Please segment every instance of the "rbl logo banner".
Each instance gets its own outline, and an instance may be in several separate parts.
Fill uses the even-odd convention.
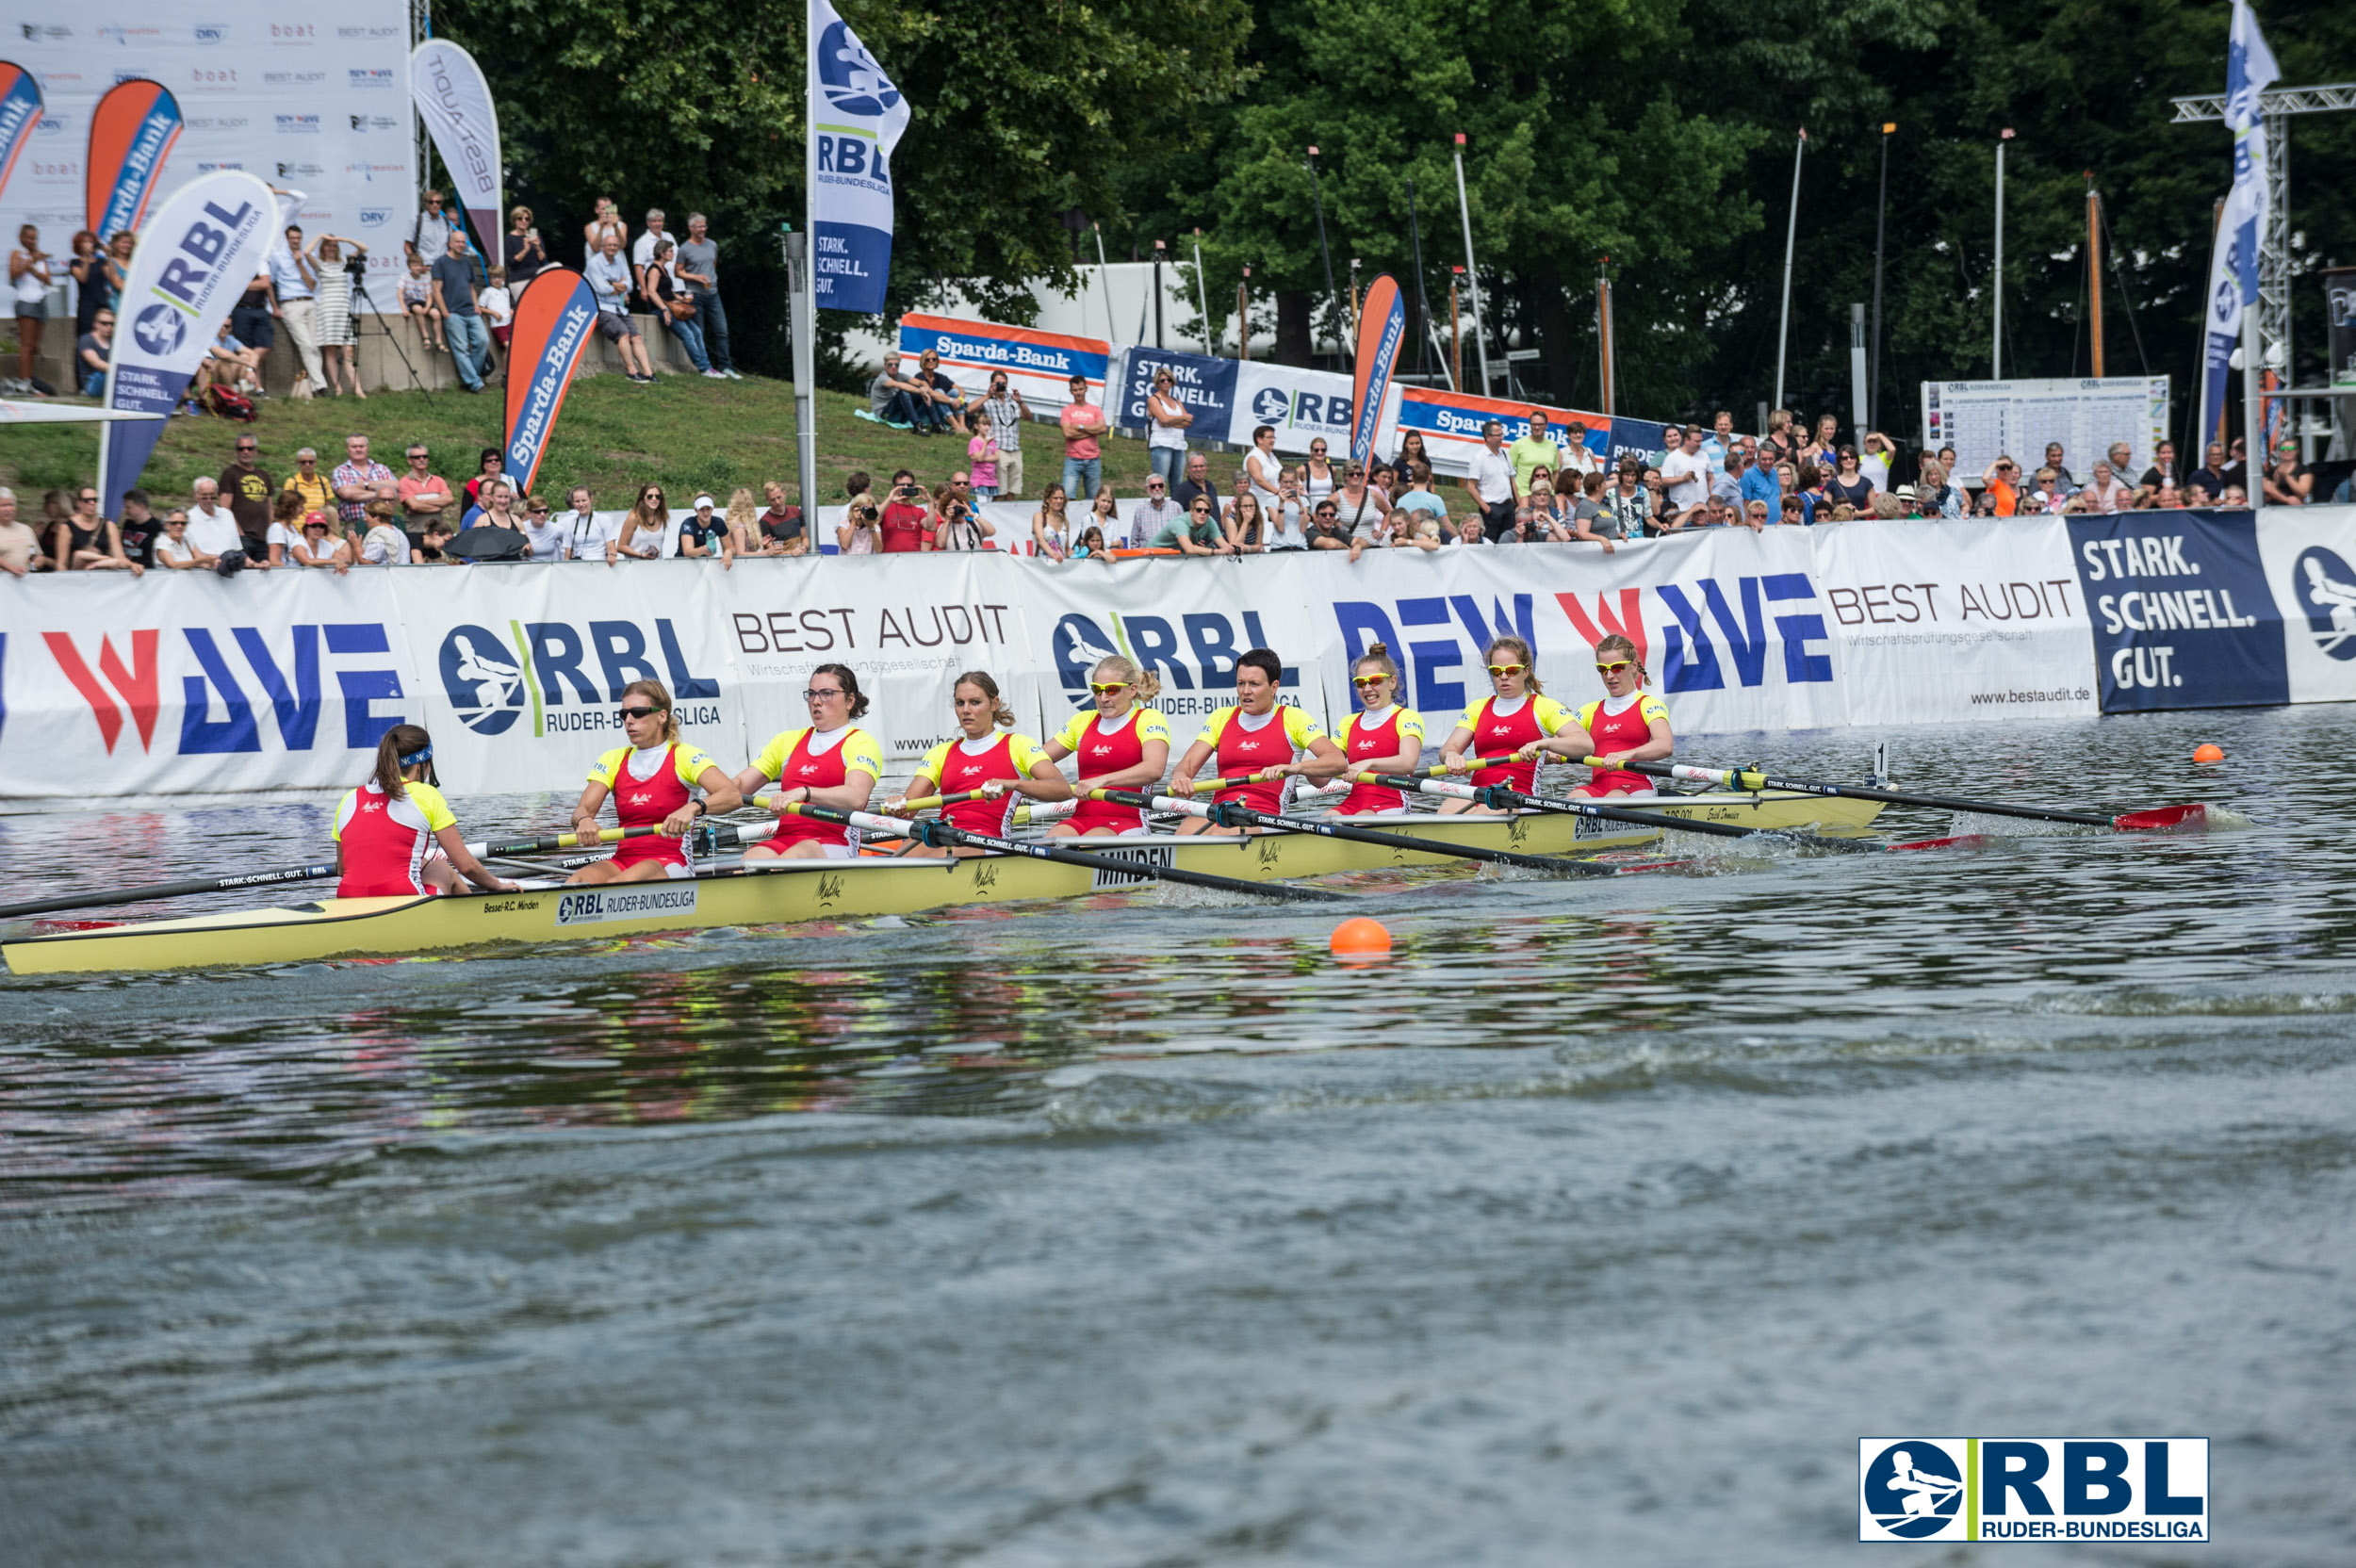
[[[2290,700],[2282,627],[2261,557],[2260,526],[2250,514],[2126,513],[2071,515],[2066,523],[2092,628],[2102,712],[2284,704]]]
[[[270,243],[276,204],[269,186],[251,172],[224,170],[199,177],[174,192],[159,208],[136,250],[118,303],[119,326],[104,400],[106,407],[169,416],[237,300],[256,274]],[[110,422],[100,428],[101,515],[118,516],[122,495],[137,482],[164,428],[160,419]]]
[[[962,318],[911,312],[899,318],[898,351],[911,358],[930,350],[939,355],[941,371],[968,394],[985,394],[993,373],[1005,372],[1009,389],[1034,412],[1049,417],[1069,402],[1069,381],[1074,374],[1088,380],[1092,396],[1104,393],[1113,350],[1106,341]]]
[[[910,106],[874,57],[826,0],[814,0],[809,25],[815,39],[815,69],[824,104],[811,104],[809,128],[815,168],[812,190],[812,282],[816,306],[868,313],[883,310],[894,222],[891,157],[912,117]]]
[[[112,88],[99,101],[90,116],[88,153],[85,162],[87,227],[103,237],[139,228],[172,147],[181,133],[184,120],[172,93],[158,82],[134,77]]]
[[[0,60],[0,193],[4,193],[18,158],[43,117],[44,105],[40,86],[33,74],[13,62]]]
[[[590,341],[597,311],[594,296],[583,276],[568,269],[556,266],[532,277],[515,305],[506,391],[506,473],[515,477],[520,493],[529,494],[577,367]]]
[[[2208,1440],[2201,1438],[1861,1438],[1858,1443],[1860,1542],[2107,1542],[2191,1543],[2211,1540]]]

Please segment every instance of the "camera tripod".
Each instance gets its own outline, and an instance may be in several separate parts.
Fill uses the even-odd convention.
[[[362,272],[352,272],[352,307],[354,351],[351,368],[356,383],[360,372],[357,347],[364,329],[365,318],[360,307],[365,302],[389,345],[402,363],[410,377],[412,387],[433,397],[433,389],[423,382],[397,335],[392,332],[388,320],[369,292]]]

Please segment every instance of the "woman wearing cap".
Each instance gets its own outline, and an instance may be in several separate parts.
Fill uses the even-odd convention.
[[[869,709],[854,673],[844,664],[829,662],[815,667],[802,694],[810,718],[808,727],[779,732],[733,781],[740,792],[748,794],[774,781],[782,787],[768,801],[780,816],[775,836],[745,850],[747,859],[857,857],[861,838],[856,828],[784,812],[789,804],[813,804],[843,811],[864,810],[883,770],[881,748],[872,736],[852,723]]]
[[[618,825],[625,829],[654,827],[655,833],[620,841],[612,857],[579,869],[568,881],[581,885],[679,878],[693,874],[693,864],[684,838],[701,816],[732,812],[743,804],[735,784],[708,755],[681,741],[678,719],[666,686],[646,678],[626,686],[618,711],[629,744],[603,752],[593,766],[572,817],[576,833],[596,833],[597,815],[609,795],[614,799]]]
[[[1281,660],[1272,650],[1257,647],[1238,657],[1235,673],[1235,703],[1213,712],[1173,773],[1170,792],[1184,798],[1196,792],[1195,776],[1215,757],[1221,777],[1267,775],[1266,780],[1219,790],[1215,799],[1261,811],[1281,811],[1288,777],[1332,778],[1349,764],[1345,754],[1302,708],[1280,703]],[[1202,818],[1188,818],[1177,830],[1182,834],[1236,834],[1242,828],[1216,825]]]
[[[1517,636],[1495,638],[1483,651],[1493,694],[1468,706],[1442,745],[1442,762],[1451,776],[1470,775],[1476,787],[1500,786],[1524,792],[1532,789],[1537,767],[1530,748],[1576,724],[1574,713],[1561,703],[1544,694],[1534,668],[1534,655],[1529,644]],[[1464,800],[1451,799],[1440,805],[1442,813],[1491,810]],[[1502,765],[1474,769],[1474,757],[1513,758]]]
[[[1664,703],[1643,689],[1649,678],[1631,639],[1614,633],[1595,645],[1595,666],[1607,695],[1579,709],[1574,725],[1546,740],[1522,748],[1516,755],[1533,760],[1543,753],[1580,760],[1593,757],[1596,763],[1588,782],[1571,792],[1592,798],[1653,792],[1655,786],[1645,776],[1625,770],[1627,762],[1664,760],[1674,753],[1674,741]]]
[[[904,795],[886,801],[882,810],[896,817],[924,807],[936,796],[972,794],[978,798],[955,801],[941,807],[941,819],[949,825],[989,835],[1004,835],[1011,825],[1015,804],[1023,797],[1041,802],[1069,801],[1073,792],[1051,756],[1032,737],[1011,732],[1016,718],[990,673],[974,669],[958,676],[953,685],[953,704],[961,737],[936,744],[918,766]],[[951,853],[949,846],[908,841],[900,853],[913,857],[939,857]],[[959,847],[956,854],[970,856],[985,853],[978,849]]]
[[[339,576],[347,573],[352,564],[352,553],[348,542],[334,536],[330,521],[324,514],[312,510],[302,518],[300,534],[285,551],[285,560],[300,566],[333,568]]]
[[[723,560],[725,569],[732,570],[736,548],[732,533],[725,520],[715,514],[715,500],[709,493],[695,496],[693,514],[680,521],[679,531],[679,555],[692,559],[708,559],[717,552]]]
[[[1063,729],[1047,741],[1044,750],[1051,762],[1076,756],[1079,800],[1072,815],[1050,829],[1050,836],[1137,834],[1146,831],[1139,808],[1086,798],[1092,790],[1151,788],[1162,779],[1168,761],[1170,732],[1167,717],[1147,705],[1159,691],[1158,678],[1141,670],[1126,657],[1115,653],[1099,660],[1088,678],[1095,707],[1077,712]]]
[[[412,896],[463,891],[467,881],[484,891],[512,891],[513,885],[493,875],[475,859],[435,782],[430,736],[420,726],[397,724],[380,740],[371,778],[345,794],[331,830],[336,844],[337,897]],[[440,857],[428,858],[438,846]]]
[[[1421,714],[1397,703],[1399,672],[1383,643],[1377,641],[1355,662],[1350,683],[1360,707],[1338,740],[1348,759],[1350,773],[1410,774],[1419,765],[1427,728]],[[1356,782],[1333,813],[1344,816],[1403,810],[1406,799],[1400,790]]]

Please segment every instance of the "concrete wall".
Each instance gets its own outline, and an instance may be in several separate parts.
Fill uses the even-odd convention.
[[[454,365],[448,351],[428,352],[416,323],[406,317],[362,316],[355,347],[364,391],[455,388],[459,384]],[[73,317],[64,289],[53,290],[50,319],[45,327],[39,375],[62,392],[72,387]],[[652,367],[657,373],[694,373],[681,344],[649,314],[635,317]],[[289,395],[301,358],[281,325],[276,344],[264,361],[264,386],[273,398]],[[601,335],[596,335],[579,368],[581,376],[623,370],[617,350]],[[5,323],[9,346],[0,360],[0,375],[15,375],[14,326],[12,319]],[[495,367],[490,375],[492,384],[499,384],[499,372]]]

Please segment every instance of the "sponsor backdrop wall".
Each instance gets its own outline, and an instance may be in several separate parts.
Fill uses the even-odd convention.
[[[85,218],[85,169],[91,110],[102,93],[126,76],[149,77],[172,90],[186,122],[157,187],[164,196],[203,172],[242,169],[279,188],[304,192],[291,218],[313,236],[333,231],[369,245],[371,288],[378,302],[391,309],[402,226],[415,208],[414,134],[408,84],[409,24],[403,0],[339,0],[333,6],[297,6],[279,0],[225,0],[201,7],[145,0],[105,9],[63,0],[27,0],[12,8],[7,53],[40,79],[48,107],[0,201],[0,227],[12,236],[25,221],[40,226],[44,249],[62,260]]]
[[[457,792],[574,789],[596,752],[621,742],[613,712],[624,685],[650,676],[675,692],[690,736],[732,765],[805,715],[799,693],[819,662],[848,663],[875,705],[867,720],[898,774],[951,731],[950,686],[964,669],[990,670],[1031,733],[1053,732],[1085,699],[1088,669],[1115,650],[1153,672],[1183,739],[1227,696],[1237,654],[1264,644],[1284,656],[1284,696],[1333,727],[1350,715],[1349,662],[1373,640],[1388,644],[1436,734],[1480,694],[1485,641],[1508,629],[1534,643],[1546,689],[1570,701],[1595,694],[1590,648],[1612,631],[1632,637],[1684,737],[1838,726],[2025,719],[2195,707],[2356,699],[2356,507],[2250,516],[2193,514],[1708,531],[1600,553],[1563,546],[1369,555],[1355,564],[1327,551],[1249,560],[1052,564],[992,553],[741,562],[732,572],[707,562],[255,574],[0,580],[0,798],[15,802],[349,786],[390,723],[419,720],[432,728],[444,778]]]

